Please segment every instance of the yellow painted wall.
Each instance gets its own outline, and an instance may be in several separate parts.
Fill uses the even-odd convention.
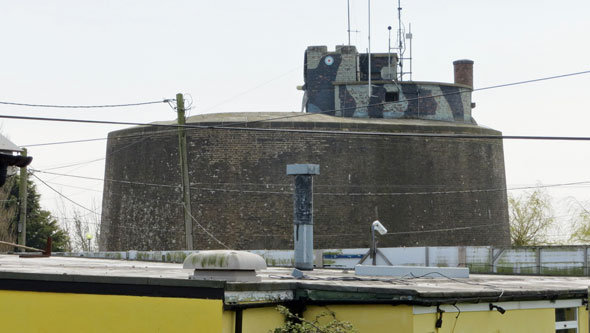
[[[431,332],[442,333],[452,332],[457,333],[470,333],[474,332],[491,333],[555,333],[555,309],[528,309],[526,310],[511,310],[502,315],[497,311],[469,312],[462,312],[456,320],[457,313],[444,313],[442,329],[437,330],[434,328],[436,319],[436,313],[417,315],[414,318],[414,333],[427,333]]]
[[[447,312],[443,313],[443,324],[441,329],[435,329],[436,313],[414,315],[412,306],[372,305],[331,305],[329,306],[308,306],[304,315],[305,319],[312,321],[321,313],[328,310],[334,312],[338,320],[350,322],[359,332],[377,333],[382,332],[415,333],[472,333],[476,332],[489,333],[555,333],[555,308],[542,309],[510,310],[503,315],[496,311],[462,312],[456,320],[457,313]],[[251,309],[244,311],[244,332],[268,332],[283,324],[283,319],[274,308],[263,308],[259,309]],[[580,307],[578,315],[579,320],[578,333],[588,333],[588,313],[584,307]],[[322,319],[319,323],[326,323]],[[327,316],[325,320],[332,319]],[[234,332],[229,330],[223,332]]]
[[[3,332],[144,332],[221,332],[222,324],[222,301],[197,299],[102,295],[37,292],[0,291],[0,323]]]
[[[412,325],[413,307],[404,305],[395,306],[389,305],[366,305],[341,305],[319,306],[308,306],[307,310],[304,314],[305,319],[312,321],[320,314],[328,310],[336,313],[336,319],[349,322],[360,332],[412,332]],[[331,320],[331,317],[325,317],[325,320]],[[327,321],[320,321],[321,324]]]
[[[578,333],[589,333],[589,319],[588,312],[585,307],[579,307],[578,310]]]
[[[275,307],[267,307],[263,308],[255,308],[243,310],[243,323],[242,327],[243,333],[265,333],[273,330],[278,327],[282,326],[284,322],[284,317],[277,311]]]
[[[231,311],[224,311],[222,317],[222,333],[234,333],[235,331],[235,312]]]

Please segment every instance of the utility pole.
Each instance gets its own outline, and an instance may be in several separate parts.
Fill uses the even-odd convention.
[[[181,179],[184,214],[185,230],[186,250],[193,250],[192,218],[191,213],[190,190],[188,167],[186,135],[184,126],[185,124],[185,110],[183,94],[179,93],[176,96],[178,119],[179,150],[180,160]]]
[[[20,212],[18,230],[20,232],[19,243],[21,245],[26,245],[26,223],[27,213],[26,215],[27,207],[27,199],[28,195],[27,190],[27,167],[20,167],[20,185],[19,190]],[[27,150],[23,149],[20,155],[26,157],[27,155]],[[25,252],[25,248],[20,248],[20,252]]]

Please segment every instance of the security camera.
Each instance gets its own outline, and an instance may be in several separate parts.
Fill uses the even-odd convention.
[[[383,235],[387,233],[387,229],[377,220],[372,223],[372,228],[380,234]]]

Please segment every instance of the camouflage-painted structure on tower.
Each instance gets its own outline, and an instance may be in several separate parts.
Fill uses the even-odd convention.
[[[377,217],[390,232],[379,237],[379,245],[385,247],[412,246],[510,245],[503,149],[499,131],[477,125],[472,116],[473,61],[465,60],[454,61],[455,78],[453,83],[404,81],[396,79],[396,55],[371,54],[371,69],[368,70],[368,54],[358,54],[355,47],[343,46],[329,52],[325,46],[312,46],[305,51],[304,82],[304,103],[307,113],[227,113],[196,115],[187,119],[188,124],[196,127],[187,129],[187,156],[189,167],[192,233],[196,249],[213,249],[225,246],[235,249],[293,249],[293,180],[285,172],[286,164],[320,164],[321,174],[314,177],[313,215],[314,227],[314,249],[364,248],[370,245],[369,226]],[[139,126],[109,133],[107,146],[100,246],[102,250],[183,250],[186,243],[177,132],[160,126]],[[458,138],[438,136],[440,134],[482,135],[482,138]],[[370,99],[367,91],[369,74],[373,88]],[[399,136],[400,133],[421,133],[425,136]],[[174,125],[176,121],[158,123]]]
[[[403,81],[397,80],[396,70],[398,61],[396,54],[372,53],[370,70],[372,91],[369,99],[368,86],[368,54],[358,54],[355,46],[337,46],[335,51],[329,52],[326,46],[310,46],[305,53],[304,76],[305,84],[303,88],[306,92],[306,111],[312,113],[319,113],[344,117],[397,119],[406,118],[446,121],[465,123],[476,123],[471,116],[472,66],[474,61],[460,60],[455,62],[455,83],[446,83]]]

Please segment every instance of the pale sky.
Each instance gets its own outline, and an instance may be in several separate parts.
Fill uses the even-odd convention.
[[[171,98],[178,92],[190,94],[193,100],[192,114],[217,112],[270,111],[299,111],[303,93],[294,88],[303,83],[302,70],[304,50],[310,45],[326,45],[332,50],[336,44],[347,44],[347,0],[253,1],[51,1],[0,1],[0,76],[0,101],[45,104],[113,104],[149,101]],[[402,1],[404,25],[413,27],[413,80],[453,82],[452,60],[473,59],[475,88],[590,70],[590,1]],[[475,92],[472,99],[478,104],[472,113],[478,123],[501,131],[507,135],[590,136],[590,74],[530,84]],[[590,142],[506,141],[504,145],[508,186],[590,181]],[[32,168],[42,170],[81,163],[76,166],[50,170],[59,173],[104,178],[105,140],[97,142],[30,147],[29,154],[34,157]],[[105,137],[109,132],[126,126],[60,123],[1,119],[3,133],[19,146],[34,144]],[[0,114],[139,122],[149,122],[176,119],[173,110],[165,104],[137,108],[76,110],[43,109],[0,105]],[[37,173],[39,177],[71,199],[87,207],[100,209],[103,182]],[[371,46],[373,52],[387,52],[387,25],[397,28],[397,1],[371,0]],[[350,0],[351,16],[352,41],[361,52],[367,48],[367,0]],[[551,188],[556,203],[571,195],[581,201],[590,201],[590,186]],[[59,195],[38,182],[44,207],[58,214]],[[567,219],[567,212],[558,209],[557,215],[564,224]]]

